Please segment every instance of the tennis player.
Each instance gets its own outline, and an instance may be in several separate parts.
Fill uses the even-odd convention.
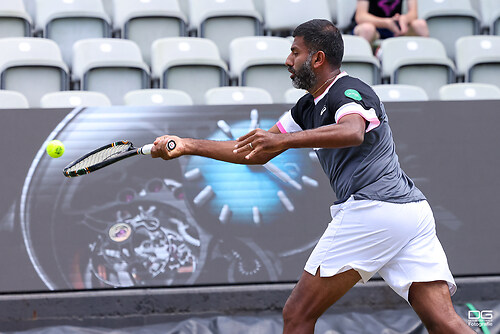
[[[152,156],[168,160],[184,155],[198,155],[238,164],[263,164],[289,148],[315,148],[321,164],[338,199],[331,208],[332,220],[310,256],[300,279],[287,301],[283,311],[284,333],[313,333],[317,319],[359,281],[367,282],[377,271],[395,292],[409,302],[430,333],[474,333],[456,313],[450,298],[457,289],[448,265],[445,253],[436,235],[433,214],[424,196],[400,167],[386,113],[380,100],[368,85],[340,70],[343,53],[343,40],[338,29],[327,20],[311,20],[296,27],[290,53],[285,63],[290,71],[293,86],[310,91],[269,130],[256,129],[234,141],[210,141],[166,135],[155,139]],[[170,151],[165,146],[170,139],[176,140],[177,147]]]

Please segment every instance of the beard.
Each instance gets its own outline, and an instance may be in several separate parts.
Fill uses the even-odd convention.
[[[308,91],[317,84],[317,78],[314,72],[313,72],[311,64],[312,60],[312,54],[310,54],[304,63],[299,69],[295,70],[289,65],[289,71],[296,76],[292,80],[292,84],[295,88],[299,89],[303,89]]]

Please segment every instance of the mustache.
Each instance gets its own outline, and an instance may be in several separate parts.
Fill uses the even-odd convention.
[[[296,72],[292,66],[287,66],[289,72],[295,75],[296,73]]]

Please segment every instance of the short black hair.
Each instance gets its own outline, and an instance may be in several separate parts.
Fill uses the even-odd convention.
[[[324,51],[327,61],[334,66],[340,67],[344,52],[344,45],[341,33],[337,27],[329,21],[324,19],[313,19],[297,26],[293,33],[293,38],[298,36],[303,37],[305,44],[310,52]]]

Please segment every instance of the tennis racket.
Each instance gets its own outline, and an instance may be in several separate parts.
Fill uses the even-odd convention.
[[[132,143],[128,141],[118,141],[98,148],[88,153],[67,165],[63,170],[63,174],[67,177],[75,177],[88,174],[95,171],[127,158],[138,155],[149,155],[154,144],[148,144],[138,148],[134,147]],[[167,143],[167,150],[174,150],[176,146],[175,140],[169,140]]]

